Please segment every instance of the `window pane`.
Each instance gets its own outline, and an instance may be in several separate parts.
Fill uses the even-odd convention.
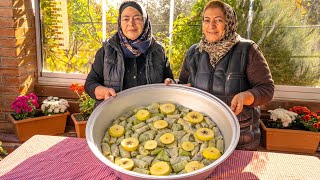
[[[87,74],[91,67],[91,63],[93,62],[96,51],[102,46],[102,8],[101,1],[93,0],[41,0],[40,8],[41,7],[42,30],[43,34],[43,71],[48,72],[56,72],[79,73]]]
[[[257,18],[252,29],[253,33],[252,39],[258,42],[263,51],[265,56],[268,61],[276,84],[283,85],[308,86],[320,87],[320,73],[319,69],[320,65],[320,37],[320,16],[316,9],[319,9],[320,2],[303,0],[297,1],[285,0],[287,1],[262,1],[260,5],[264,7],[262,11],[257,10]]]
[[[296,1],[292,0],[274,1],[270,0],[258,1],[253,1],[252,12],[252,23],[248,32],[248,17],[250,6],[250,1],[234,0],[227,1],[236,11],[238,16],[238,32],[242,37],[247,38],[250,32],[250,39],[254,40],[260,47],[268,62],[276,84],[281,85],[309,86],[320,87],[320,73],[319,69],[320,65],[320,20],[319,9],[320,5],[319,1],[314,1],[302,0]],[[173,34],[173,54],[170,60],[176,77],[179,75],[180,67],[186,52],[191,45],[200,41],[201,35],[201,13],[203,8],[207,1],[197,1],[192,7],[192,11],[190,15],[182,15],[175,19]]]
[[[299,0],[290,0],[276,1],[268,0],[260,1],[226,0],[236,10],[238,17],[238,33],[245,38],[249,37],[259,45],[268,62],[276,84],[281,85],[292,85],[320,87],[320,38],[320,28],[319,1]],[[88,74],[96,52],[102,45],[102,0],[41,0],[43,41],[43,71],[77,73]],[[170,59],[171,65],[176,78],[179,76],[180,68],[186,52],[191,45],[200,41],[201,37],[201,12],[207,1],[188,0],[180,1],[175,0],[173,38],[173,46],[169,47],[169,32],[170,0],[139,0],[147,9],[152,24],[153,34],[165,47],[168,55],[172,52]],[[107,0],[107,16],[106,39],[117,31],[117,15],[119,6],[122,1],[111,1]],[[252,7],[252,22],[248,31],[248,16],[250,7]],[[249,6],[252,1],[254,6]]]

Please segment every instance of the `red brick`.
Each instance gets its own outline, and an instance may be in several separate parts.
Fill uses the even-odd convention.
[[[3,39],[5,38],[0,38],[0,47],[16,47],[17,46],[16,43],[16,39],[14,38],[9,38]]]
[[[29,28],[25,28],[25,32],[24,33],[26,37],[33,37],[35,40],[36,33],[35,32],[35,28],[33,27]]]
[[[24,27],[19,27],[17,28],[16,28],[15,32],[15,36],[13,37],[24,37],[25,35],[24,30],[25,32]]]
[[[10,108],[11,103],[2,103],[4,104],[0,104],[0,111],[4,112],[8,112],[11,111],[11,106]]]
[[[33,81],[35,80],[33,72],[32,74],[26,74],[19,77],[3,77],[3,85],[12,86],[21,86],[26,83],[28,84],[29,82],[29,84]]]
[[[2,85],[15,86],[19,86],[20,84],[20,82],[19,77],[3,77],[3,81]]]
[[[33,10],[34,9],[25,9],[13,8],[13,16],[10,17],[21,18],[34,18],[35,16]]]
[[[17,47],[16,49],[16,53],[17,57],[21,57],[25,56],[25,47]]]
[[[0,37],[15,37],[15,29],[13,28],[0,28]]]
[[[0,97],[1,99],[0,104],[4,104],[5,100],[6,95],[5,97],[5,95],[1,95]]]
[[[26,3],[23,1],[29,1],[27,0],[14,0],[13,2],[13,6],[17,8],[21,8],[24,7],[24,3]]]
[[[12,7],[13,5],[12,0],[0,0],[0,6],[3,7]]]
[[[35,82],[33,81],[29,82],[31,83],[25,84],[22,86],[20,86],[19,90],[19,94],[28,94],[26,93],[30,92],[30,90],[34,89]]]
[[[37,55],[27,55],[27,56],[15,58],[2,58],[2,63],[1,61],[0,67],[21,67],[27,65],[25,64],[34,63],[37,61],[36,56]]]
[[[15,37],[16,35],[23,36],[25,35],[24,30],[24,28],[12,28],[14,27],[8,28],[1,28],[0,26],[0,37]]]
[[[6,68],[0,67],[0,76],[11,76],[16,77],[14,76],[19,76],[19,68]]]
[[[27,67],[25,65],[21,67],[19,67],[19,75],[24,75],[28,73],[25,67]]]
[[[0,58],[1,56],[4,57],[15,57],[17,53],[17,49],[15,48],[0,48]]]
[[[33,0],[14,0],[13,5],[14,7],[24,9],[31,9],[32,7],[32,3],[31,1]]]
[[[8,102],[11,104],[16,98],[19,94],[15,94],[17,95],[8,95],[4,96],[5,102],[9,103]]]
[[[14,126],[12,122],[0,122],[0,132],[5,134],[9,134],[14,133]],[[6,147],[5,148],[9,153],[10,148]],[[16,148],[12,147],[11,150],[12,151]]]
[[[15,58],[2,58],[2,60],[0,66],[1,67],[18,67],[22,60]]]
[[[31,46],[35,46],[36,44],[34,39],[29,37],[23,37],[21,38],[17,38],[15,44],[17,46],[24,46],[28,47]]]
[[[1,27],[15,27],[15,22],[13,18],[10,18],[0,17],[0,23]]]
[[[13,14],[13,10],[14,12],[13,8],[4,7],[0,7],[0,17],[11,17],[15,16]]]
[[[2,112],[8,112],[12,111],[11,107],[11,103],[7,104],[4,104],[4,108],[3,106]]]
[[[28,55],[26,56],[19,59],[21,59],[21,63],[20,66],[24,66],[24,65],[32,63],[36,64],[37,60],[35,55]]]
[[[19,94],[13,97],[16,97],[14,99],[10,99],[10,100],[4,102],[4,109],[8,111],[12,110],[11,109],[11,107],[10,106],[15,99]]]
[[[1,86],[0,84],[0,94],[6,95],[7,94],[19,94],[19,88],[14,86],[9,87],[11,86]]]
[[[35,27],[35,19],[33,18],[28,17],[28,18],[23,17],[21,18],[15,19],[14,27],[26,27],[24,28],[29,27]]]
[[[31,63],[27,65],[25,69],[26,69],[28,74],[33,73],[37,71],[37,67],[36,63]],[[24,75],[22,73],[19,74]]]
[[[1,112],[0,113],[0,123],[6,122],[5,117],[5,113]],[[2,127],[1,125],[0,127]]]
[[[25,49],[26,53],[25,51],[26,55],[36,55],[36,47],[34,43],[34,46],[30,46],[32,45],[26,47]]]
[[[23,47],[8,48],[4,48],[0,47],[1,51],[0,49],[0,58],[1,56],[4,57],[16,57],[16,56],[20,57],[25,56],[25,48]]]

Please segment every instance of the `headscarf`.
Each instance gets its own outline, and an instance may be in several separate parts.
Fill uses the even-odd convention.
[[[239,42],[241,37],[240,35],[236,33],[237,29],[237,17],[236,13],[233,8],[229,5],[225,3],[221,2],[224,4],[225,13],[226,11],[225,18],[226,16],[225,21],[226,23],[225,28],[225,32],[221,40],[214,42],[209,43],[202,32],[202,38],[198,46],[200,52],[204,51],[208,53],[210,58],[210,64],[214,67],[230,50],[235,44]]]
[[[122,50],[123,50],[125,57],[134,58],[139,56],[143,53],[146,53],[151,45],[152,35],[151,23],[150,23],[148,15],[145,9],[135,1],[126,1],[121,4],[119,9],[118,26],[118,31],[117,33],[119,37]],[[144,28],[141,35],[135,40],[131,40],[126,37],[123,32],[121,28],[121,15],[124,9],[130,6],[136,9],[142,14],[144,23]]]

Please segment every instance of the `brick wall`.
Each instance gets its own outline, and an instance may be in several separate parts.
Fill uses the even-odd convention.
[[[35,19],[32,7],[32,0],[0,0],[0,132],[12,133],[13,129],[13,125],[7,120],[6,116],[10,111],[10,105],[16,96],[27,93],[34,90],[34,84],[37,80],[37,71],[36,48],[35,25]]]

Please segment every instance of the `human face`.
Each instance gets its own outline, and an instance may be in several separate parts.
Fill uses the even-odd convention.
[[[143,18],[141,14],[138,10],[134,8],[129,6],[122,11],[120,22],[121,20],[121,28],[124,34],[128,39],[132,40],[136,40],[142,33],[144,25]]]
[[[225,27],[225,16],[223,12],[220,8],[216,7],[212,8],[209,8],[204,12],[202,24],[202,30],[208,42],[216,42],[222,39],[224,35]]]

